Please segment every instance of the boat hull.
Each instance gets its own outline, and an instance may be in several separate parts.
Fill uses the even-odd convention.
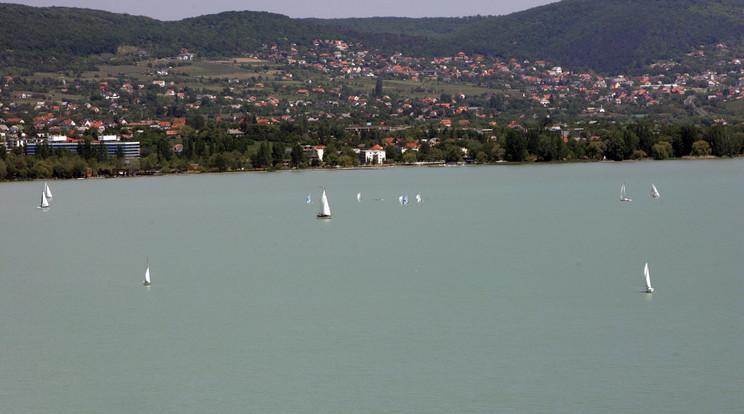
[[[331,215],[317,214],[317,218],[320,219],[331,219]]]

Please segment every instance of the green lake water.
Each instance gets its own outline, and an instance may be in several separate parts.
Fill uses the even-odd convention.
[[[574,413],[735,413],[744,408],[744,159],[731,160],[568,164],[223,174],[48,182],[54,195],[49,211],[37,209],[43,182],[0,183],[0,413]],[[317,220],[321,187],[326,187],[333,219]],[[655,294],[644,294],[642,270],[648,261]],[[146,288],[141,284],[148,261],[154,284]],[[618,201],[623,182],[632,203]],[[649,199],[651,183],[658,187],[662,198]],[[397,198],[406,193],[411,203],[400,206]]]

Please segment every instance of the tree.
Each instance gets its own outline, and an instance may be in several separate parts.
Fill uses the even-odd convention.
[[[266,168],[272,165],[272,154],[270,144],[264,141],[260,145],[256,157],[254,165],[259,168]]]
[[[672,146],[669,142],[665,141],[660,141],[652,146],[652,154],[653,158],[657,160],[661,160],[669,158],[674,156],[674,151]]]
[[[411,164],[417,162],[417,155],[415,151],[410,150],[405,152],[402,156],[402,162],[407,164]]]
[[[618,161],[625,159],[625,155],[627,151],[627,147],[625,141],[622,136],[618,130],[614,129],[607,136],[605,143],[605,156],[609,159],[613,160]]]
[[[383,94],[383,83],[382,79],[378,77],[376,81],[375,89],[374,92],[374,96],[379,97],[381,97]]]
[[[388,161],[393,162],[397,161],[397,160],[401,159],[401,154],[396,150],[394,146],[390,145],[389,145],[385,147],[385,156]]]
[[[304,155],[302,149],[298,143],[297,143],[292,147],[291,152],[291,160],[292,166],[296,168],[300,167],[300,166],[303,161]]]
[[[350,167],[354,165],[355,165],[355,158],[345,154],[338,156],[338,165],[342,166],[343,167]]]
[[[223,153],[218,153],[211,156],[209,161],[211,166],[216,169],[220,172],[226,171],[228,169],[229,163],[228,157]]]
[[[654,143],[655,138],[652,131],[652,126],[649,122],[645,121],[640,123],[629,126],[630,130],[635,133],[639,140],[638,144],[641,150],[648,154],[651,153],[651,149]]]
[[[280,143],[274,142],[271,149],[272,163],[273,166],[276,166],[282,162],[284,158],[285,152],[285,146]]]
[[[639,149],[640,139],[631,128],[627,128],[623,130],[623,138],[626,148],[624,156],[625,159],[629,159],[635,151]]]
[[[47,161],[40,160],[35,163],[31,170],[31,176],[35,178],[51,178],[53,173],[52,167]]]
[[[550,161],[559,160],[565,157],[565,144],[560,136],[556,134],[547,135],[541,134],[538,143],[537,153],[538,159],[545,161]]]
[[[593,159],[600,160],[604,159],[605,155],[605,143],[599,140],[595,140],[590,142],[587,146],[586,150],[586,154],[589,158]]]
[[[484,164],[489,162],[489,158],[487,154],[483,151],[479,151],[478,153],[477,151],[475,158],[475,162],[479,164]]]
[[[528,154],[527,149],[527,144],[524,135],[512,129],[508,129],[504,142],[505,158],[508,161],[520,162],[525,160]]]
[[[711,155],[711,148],[707,141],[701,140],[693,142],[691,155],[696,156],[707,156]]]
[[[731,156],[739,152],[739,143],[735,140],[730,128],[722,125],[714,125],[706,130],[703,139],[709,143],[713,155],[718,156]]]
[[[462,148],[456,145],[450,145],[447,149],[445,153],[445,162],[461,162],[463,159],[463,153]]]
[[[699,140],[701,135],[700,130],[697,126],[693,125],[683,125],[679,130],[679,134],[681,146],[675,153],[677,157],[690,154],[692,149],[692,145],[695,141]]]

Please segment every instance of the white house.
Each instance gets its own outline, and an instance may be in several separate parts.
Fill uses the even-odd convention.
[[[386,154],[384,149],[380,145],[376,145],[369,149],[363,150],[360,153],[360,161],[365,164],[376,164],[380,165],[384,163],[386,159]]]

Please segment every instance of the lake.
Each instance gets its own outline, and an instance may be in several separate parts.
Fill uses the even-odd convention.
[[[405,168],[173,176],[48,182],[54,196],[49,210],[36,209],[44,182],[0,183],[0,210],[3,214],[0,255],[0,410],[4,413],[235,413],[639,413],[734,413],[744,407],[744,270],[744,159]],[[316,220],[322,187],[326,188],[333,219]],[[647,261],[656,293],[646,295],[642,272]],[[619,202],[619,190],[624,182],[632,202]],[[653,182],[662,194],[657,200],[648,197]],[[153,286],[141,285],[148,264]],[[398,196],[407,194],[411,204],[399,205]]]

